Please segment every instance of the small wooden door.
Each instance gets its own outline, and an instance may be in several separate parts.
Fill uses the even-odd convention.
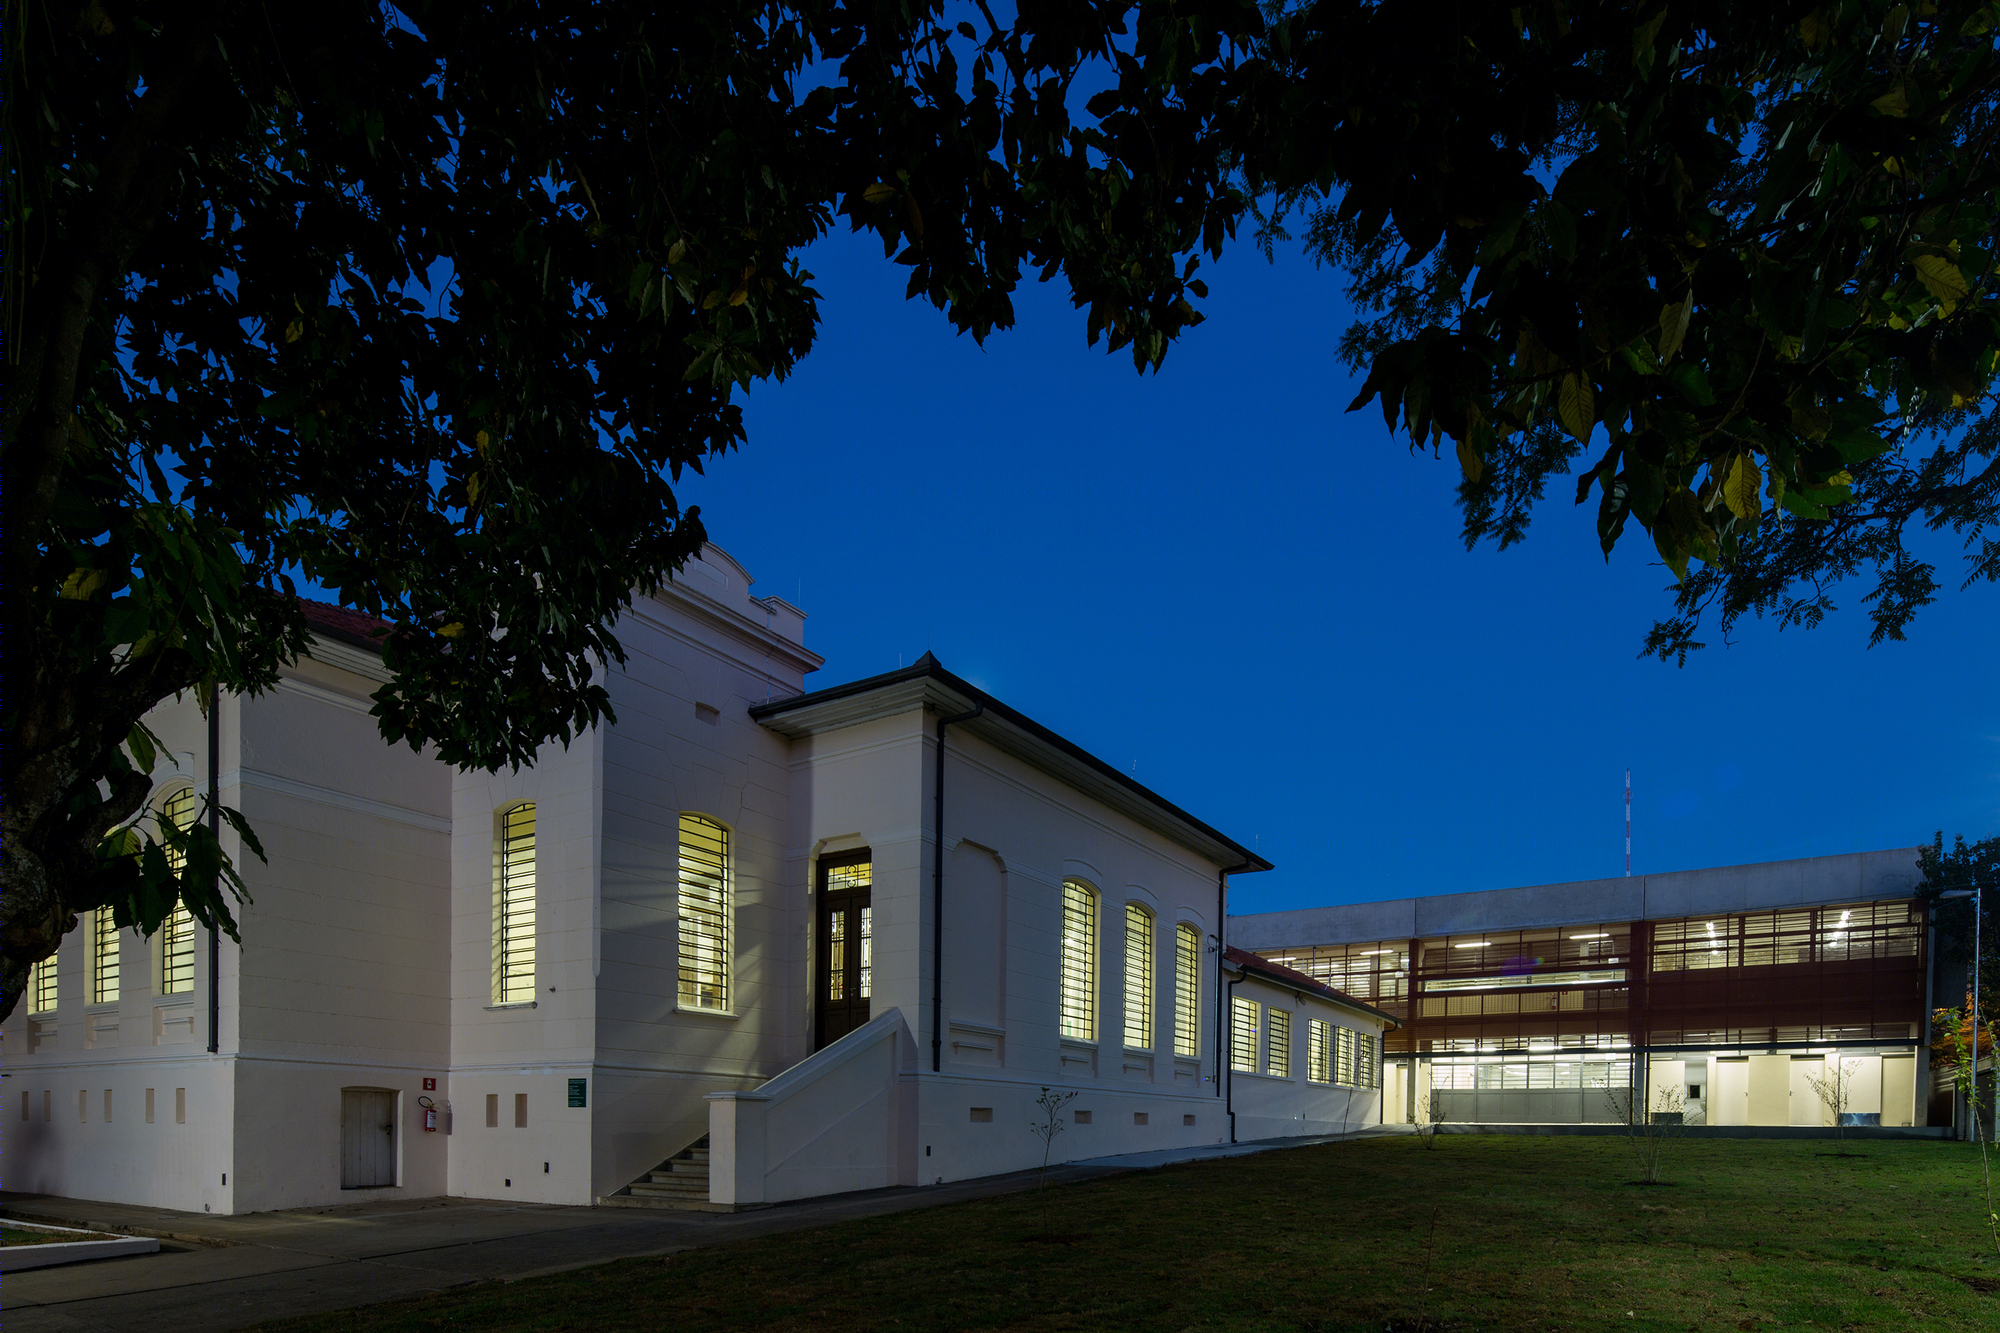
[[[380,1188],[395,1185],[396,1131],[396,1094],[392,1091],[364,1089],[342,1089],[342,1189]]]
[[[872,989],[872,865],[866,852],[822,862],[817,897],[815,955],[815,1050],[823,1048],[869,1021]]]

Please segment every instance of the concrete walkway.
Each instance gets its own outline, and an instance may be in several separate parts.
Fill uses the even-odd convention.
[[[459,1198],[360,1203],[226,1217],[46,1196],[0,1193],[0,1216],[161,1237],[161,1252],[4,1276],[5,1333],[172,1328],[178,1333],[233,1329],[268,1319],[346,1308],[490,1280],[512,1280],[623,1258],[669,1254],[685,1249],[1003,1194],[1034,1187],[1034,1171],[939,1186],[892,1188],[790,1203],[738,1214],[523,1204]],[[1278,1140],[1108,1157],[1050,1167],[1049,1183],[1081,1181],[1128,1171],[1399,1132],[1393,1126],[1338,1136]]]

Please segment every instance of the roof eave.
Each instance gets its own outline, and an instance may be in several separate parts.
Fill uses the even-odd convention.
[[[794,697],[751,706],[750,717],[771,730],[796,739],[922,708],[957,715],[981,708],[980,715],[957,725],[1192,849],[1221,866],[1243,872],[1270,870],[1271,863],[1085,750],[952,673],[928,654],[910,667]]]

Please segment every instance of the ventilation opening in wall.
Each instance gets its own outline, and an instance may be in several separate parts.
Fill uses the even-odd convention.
[[[1183,1119],[1184,1126],[1195,1126],[1197,1123],[1197,1117],[1193,1114],[1184,1114]]]
[[[1092,1112],[1087,1110],[1075,1111],[1073,1117],[1075,1123],[1079,1125],[1086,1125],[1092,1123]]]
[[[991,1123],[993,1119],[993,1112],[991,1107],[971,1107],[970,1112],[970,1120],[974,1123]]]
[[[712,725],[718,725],[720,711],[718,707],[707,703],[697,702],[694,705],[695,716],[698,721]]]
[[[1149,1124],[1149,1113],[1141,1112],[1135,1112],[1133,1115],[1133,1121],[1134,1125],[1143,1126]]]

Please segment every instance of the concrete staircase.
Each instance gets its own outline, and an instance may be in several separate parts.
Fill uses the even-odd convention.
[[[600,1198],[599,1203],[614,1206],[709,1211],[736,1211],[728,1205],[713,1205],[709,1199],[709,1139],[705,1134],[700,1140],[664,1161],[660,1165],[611,1195]]]

